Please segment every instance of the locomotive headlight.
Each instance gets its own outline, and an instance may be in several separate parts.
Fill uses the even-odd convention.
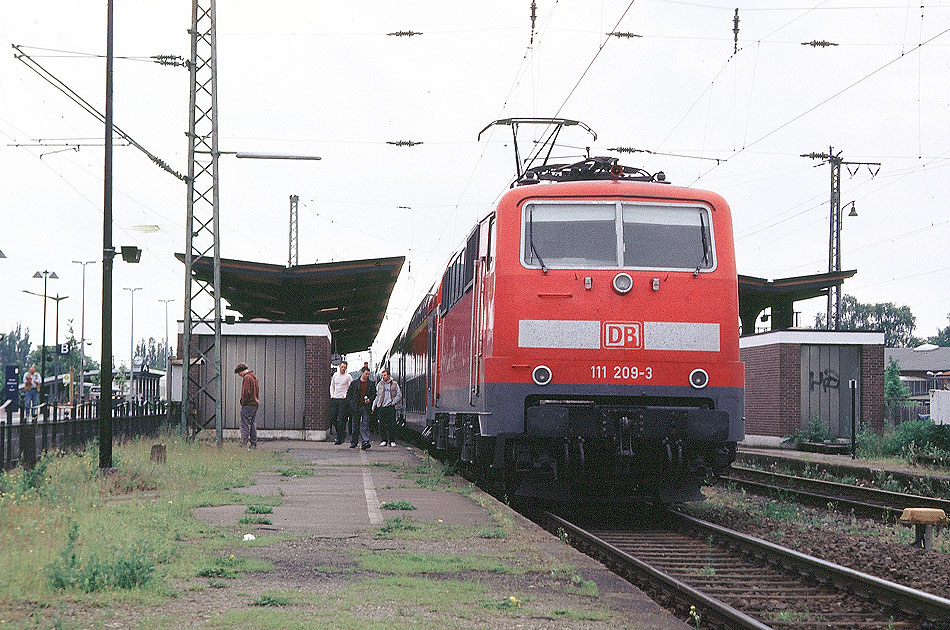
[[[552,372],[547,366],[539,365],[532,371],[532,378],[535,384],[543,386],[550,383],[552,379]]]
[[[702,369],[694,369],[689,376],[689,382],[692,387],[696,389],[703,389],[708,383],[709,378],[706,371]]]
[[[632,289],[633,285],[632,277],[628,273],[621,272],[616,275],[613,280],[612,283],[614,290],[620,294],[626,294]]]

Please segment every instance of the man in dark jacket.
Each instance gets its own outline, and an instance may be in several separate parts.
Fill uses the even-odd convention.
[[[347,402],[353,413],[354,423],[359,418],[359,431],[354,425],[350,447],[355,449],[358,443],[357,438],[358,433],[362,444],[362,450],[370,449],[369,419],[373,403],[376,397],[376,386],[369,378],[370,372],[369,368],[364,366],[360,373],[360,379],[352,381],[347,392]]]
[[[241,410],[241,446],[248,445],[252,450],[257,448],[257,433],[255,419],[259,404],[259,384],[256,376],[245,363],[239,363],[235,368],[234,372],[242,377],[242,387],[240,400]]]

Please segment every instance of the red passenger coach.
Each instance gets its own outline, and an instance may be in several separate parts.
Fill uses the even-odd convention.
[[[739,361],[737,280],[730,209],[715,193],[667,185],[640,170],[620,166],[613,158],[597,158],[573,165],[555,165],[525,174],[520,183],[502,197],[494,211],[477,225],[384,359],[404,389],[406,424],[426,436],[436,449],[452,451],[475,471],[504,482],[518,494],[550,498],[596,497],[602,499],[672,502],[700,499],[699,486],[708,477],[728,467],[743,436],[743,364]]]

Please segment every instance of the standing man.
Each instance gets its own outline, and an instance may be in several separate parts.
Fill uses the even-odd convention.
[[[39,398],[40,375],[36,373],[36,366],[32,365],[24,376],[23,382],[24,390],[24,405],[26,412],[26,418],[36,418],[38,410]]]
[[[346,421],[348,416],[347,393],[353,379],[346,371],[348,366],[347,361],[342,361],[339,365],[338,372],[331,377],[330,388],[330,421],[336,432],[335,446],[342,444],[346,436]]]
[[[347,397],[348,404],[353,414],[354,424],[350,448],[356,448],[358,436],[356,423],[359,418],[359,437],[362,442],[362,450],[370,449],[369,417],[376,394],[376,386],[369,378],[370,370],[365,365],[361,370],[359,380],[353,381],[348,388]]]
[[[381,370],[381,379],[377,388],[377,394],[374,400],[373,407],[379,422],[381,441],[380,446],[386,446],[388,441],[389,446],[395,447],[394,435],[396,419],[396,409],[401,405],[402,399],[401,391],[397,382],[391,378],[389,370],[385,368]]]
[[[249,369],[245,363],[239,363],[235,368],[234,372],[242,377],[242,387],[240,399],[241,411],[241,445],[254,450],[257,446],[257,432],[255,420],[259,405],[259,384],[255,373]]]

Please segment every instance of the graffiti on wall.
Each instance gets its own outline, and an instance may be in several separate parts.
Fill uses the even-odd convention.
[[[809,390],[814,391],[816,387],[820,387],[826,393],[830,390],[838,390],[840,385],[840,379],[838,373],[830,368],[826,368],[816,374],[814,371],[809,371]]]

